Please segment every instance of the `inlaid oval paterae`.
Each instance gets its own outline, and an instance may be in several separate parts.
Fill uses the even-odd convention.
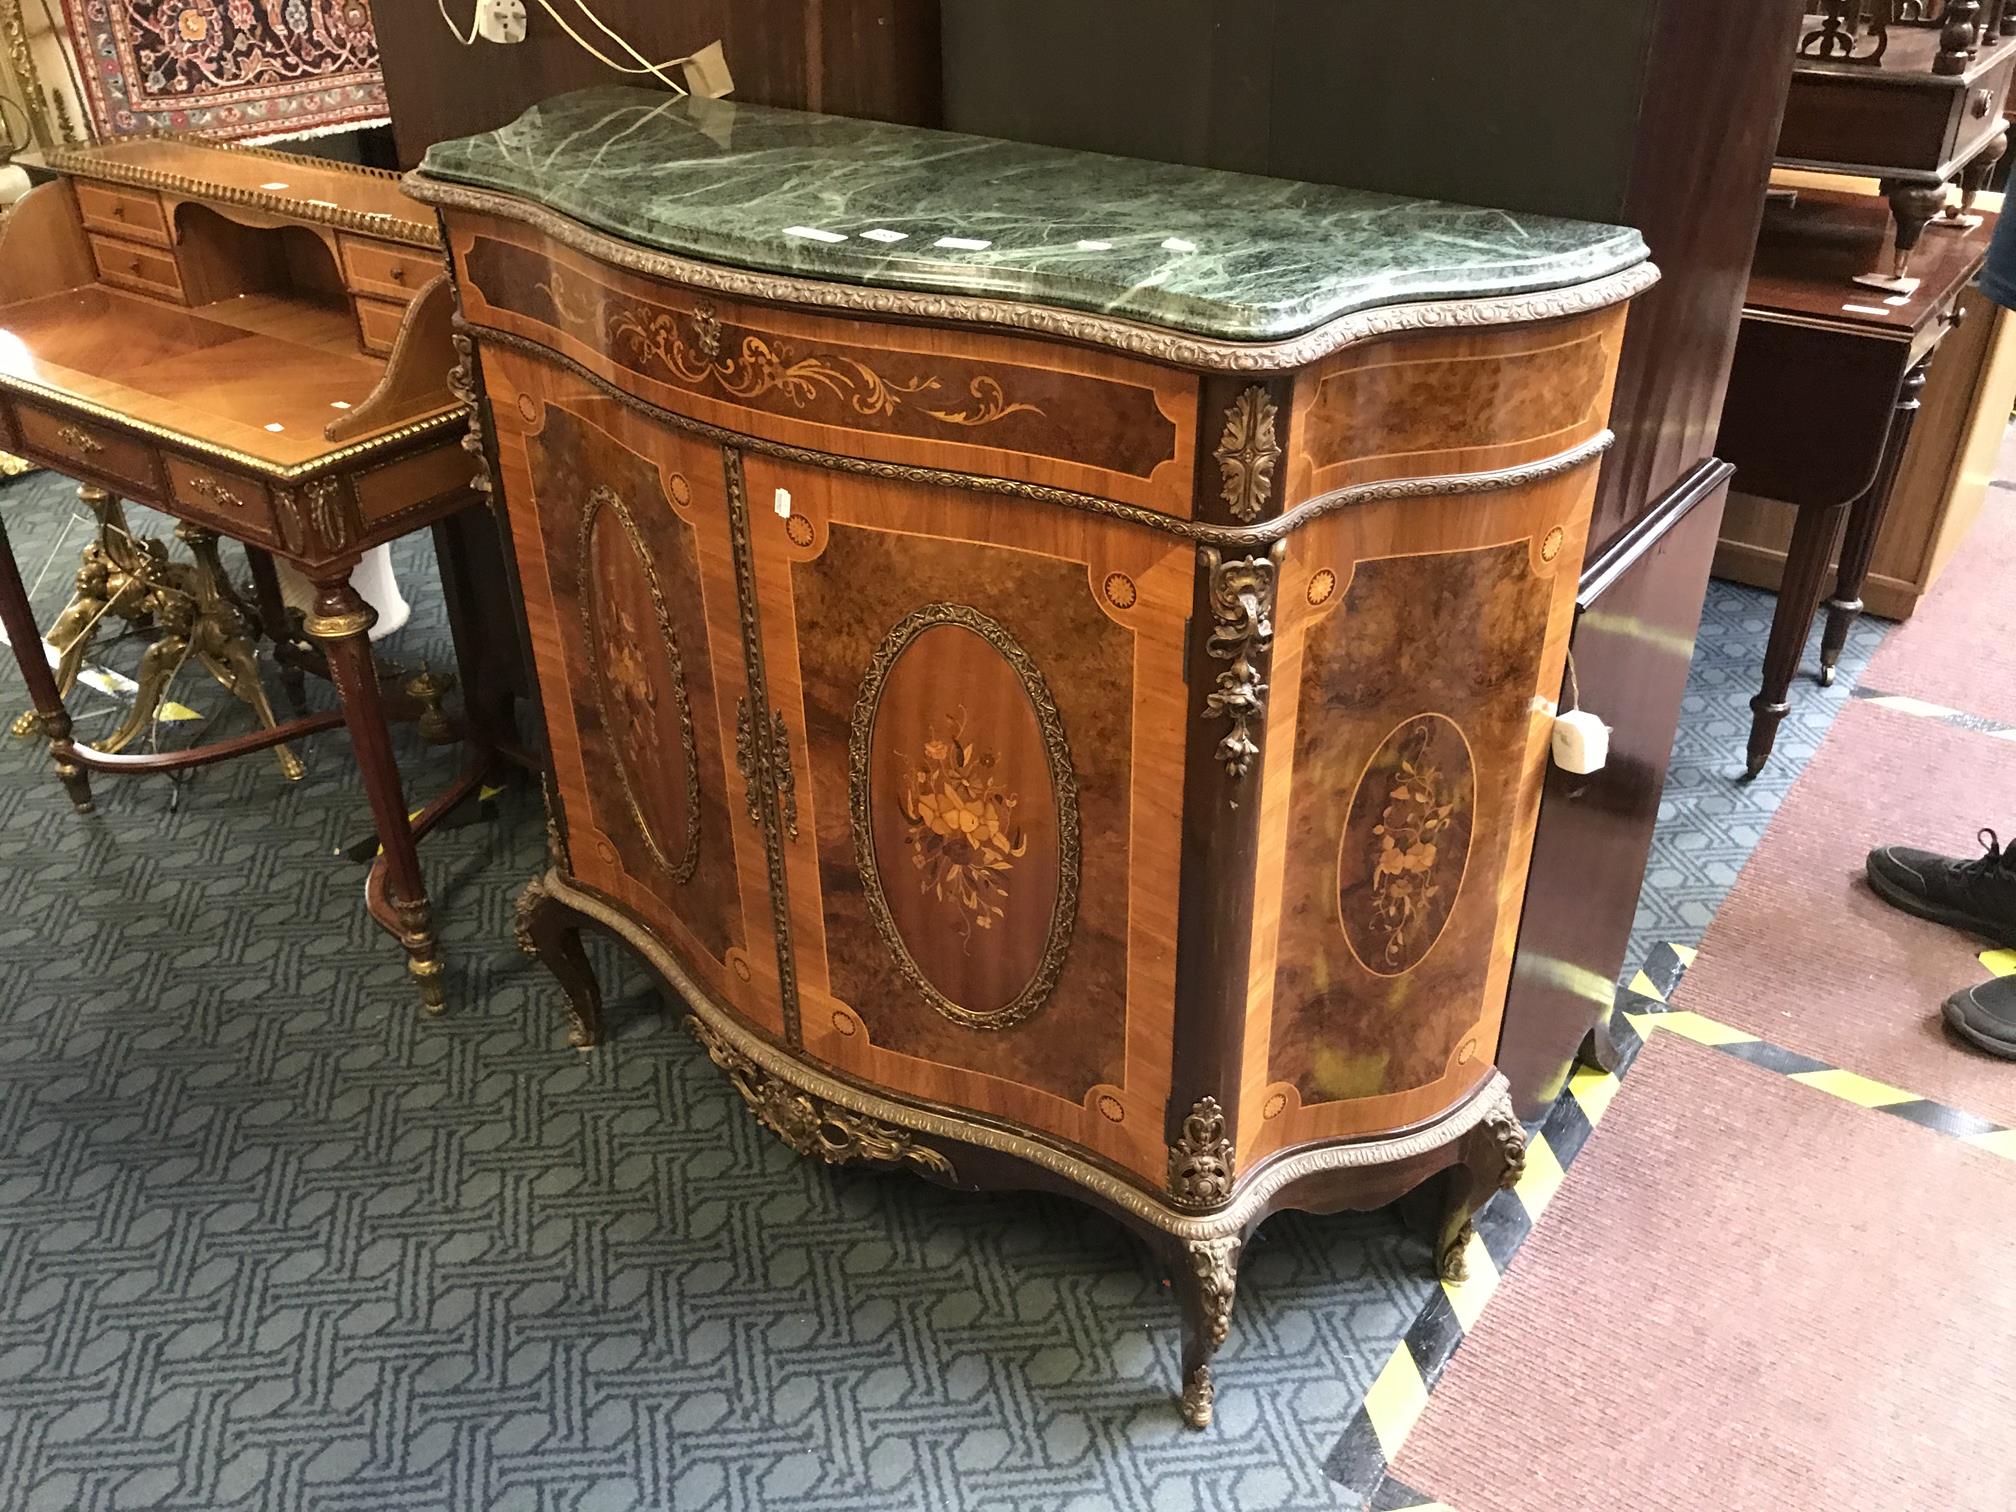
[[[940,602],[915,610],[893,627],[874,653],[854,706],[850,742],[850,805],[856,858],[871,918],[905,978],[940,1014],[974,1028],[999,1029],[1024,1021],[1048,1000],[1064,964],[1076,915],[1081,865],[1076,781],[1061,717],[1038,666],[1004,626],[971,605]]]

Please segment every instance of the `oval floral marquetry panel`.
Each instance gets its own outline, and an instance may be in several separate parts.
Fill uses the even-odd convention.
[[[578,544],[579,597],[598,711],[625,804],[652,858],[679,884],[691,880],[699,861],[700,798],[695,737],[680,652],[645,540],[626,502],[612,489],[600,486],[591,492],[583,514]]]
[[[850,751],[850,804],[856,857],[873,922],[906,978],[939,1013],[971,1027],[1003,1029],[1038,1011],[1056,985],[1076,918],[1080,870],[1079,824],[1075,776],[1061,719],[1039,668],[1003,626],[972,606],[939,602],[910,613],[890,631],[872,658],[853,711]]]
[[[1338,869],[1338,918],[1350,949],[1363,967],[1379,975],[1396,976],[1412,970],[1428,955],[1446,927],[1461,887],[1469,856],[1476,795],[1475,772],[1468,741],[1456,723],[1437,713],[1408,718],[1391,732],[1368,763],[1350,803],[1341,842]]]

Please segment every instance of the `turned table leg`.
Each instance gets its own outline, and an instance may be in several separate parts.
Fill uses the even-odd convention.
[[[253,584],[255,605],[263,634],[273,645],[283,693],[295,714],[305,713],[307,706],[305,673],[294,656],[297,640],[273,558],[266,551],[247,545],[245,550]]]
[[[1914,253],[1927,227],[1944,209],[1947,197],[1947,186],[1884,180],[1881,187],[1889,202],[1895,222],[1894,258],[1889,276],[1894,279],[1907,278]]]
[[[1243,1241],[1236,1235],[1181,1244],[1175,1252],[1177,1272],[1173,1282],[1182,1311],[1183,1331],[1181,1411],[1186,1422],[1195,1429],[1210,1426],[1216,1397],[1210,1362],[1227,1337],[1236,1288],[1237,1268]]]
[[[1930,355],[1913,367],[1904,379],[1876,475],[1869,489],[1849,506],[1848,521],[1841,548],[1833,597],[1829,601],[1821,651],[1820,682],[1830,687],[1849,632],[1864,607],[1860,596],[1917,417],[1931,359]]]
[[[0,519],[0,625],[4,625],[41,728],[47,736],[58,775],[76,811],[90,813],[94,807],[87,774],[74,758],[71,720],[43,654],[41,636],[3,523]]]
[[[581,916],[552,897],[537,878],[522,890],[516,903],[515,932],[520,950],[544,963],[561,987],[569,1013],[571,1045],[583,1051],[594,1047],[601,1038],[601,999],[598,981],[580,941]]]
[[[2005,128],[1966,166],[1961,175],[1962,197],[1958,207],[1948,209],[1947,217],[1964,225],[1979,223],[1972,213],[1980,196],[1991,182],[1995,168],[2006,154],[2009,143],[2009,131]]]
[[[376,615],[350,585],[345,568],[316,580],[317,598],[303,628],[322,648],[344,709],[344,715],[382,851],[386,896],[396,928],[427,1012],[439,1013],[445,1005],[443,971],[401,782],[395,762],[377,674],[367,633]]]
[[[1748,744],[1745,780],[1757,777],[1770,757],[1778,729],[1789,710],[1789,691],[1819,604],[1824,577],[1846,506],[1837,504],[1800,507],[1785,562],[1765,656],[1762,689],[1752,700],[1753,722]]]

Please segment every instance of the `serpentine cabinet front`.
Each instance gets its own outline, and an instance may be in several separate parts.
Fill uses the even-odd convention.
[[[777,1043],[868,1088],[1055,1142],[1179,1206],[1213,1202],[1275,1153],[1408,1131],[1458,1108],[1490,1079],[1546,751],[1545,696],[1559,682],[1622,323],[1621,305],[1495,329],[1392,334],[1264,380],[1197,374],[1057,342],[812,314],[735,301],[597,263],[522,226],[450,220],[534,642],[571,877],[653,932],[707,994]]]
[[[1113,519],[790,460],[696,435],[621,403],[561,364],[521,348],[485,346],[483,368],[539,670],[573,876],[649,923],[708,990],[769,1034],[880,1088],[1054,1135],[1158,1183],[1168,1164],[1162,1117],[1169,1090],[1186,722],[1183,664],[1196,561],[1189,543]]]

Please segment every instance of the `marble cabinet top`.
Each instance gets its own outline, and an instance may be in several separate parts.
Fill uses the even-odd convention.
[[[1558,289],[1621,271],[1647,258],[1642,237],[1628,229],[744,104],[607,86],[557,97],[496,132],[437,144],[428,151],[419,175],[510,193],[632,242],[711,263],[860,285],[980,296],[1101,313],[1203,336],[1239,341],[1278,341],[1373,306]]]

